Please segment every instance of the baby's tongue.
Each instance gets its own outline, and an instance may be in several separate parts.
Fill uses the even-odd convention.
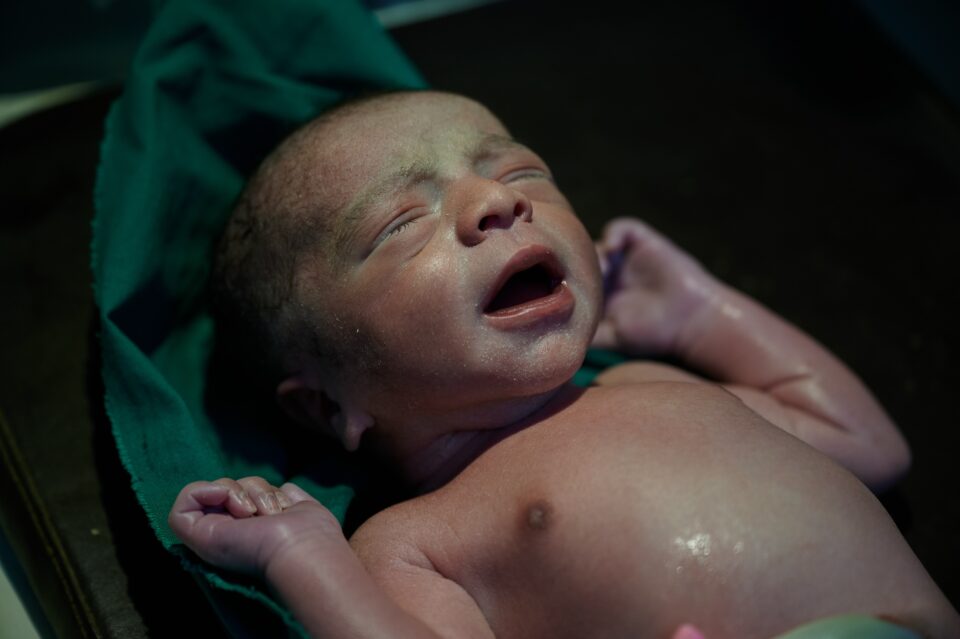
[[[510,277],[492,301],[486,310],[489,313],[519,305],[551,294],[550,280],[548,275],[540,268],[534,267],[520,272]]]

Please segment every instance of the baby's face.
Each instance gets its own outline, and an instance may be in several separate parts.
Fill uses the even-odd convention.
[[[332,313],[332,334],[355,358],[332,378],[342,393],[354,393],[377,421],[460,414],[501,401],[545,393],[565,383],[579,366],[596,327],[602,292],[594,245],[540,157],[511,138],[500,122],[478,103],[454,96],[425,92],[369,105],[322,129],[305,169],[324,176],[323,209],[331,211],[335,255],[317,256],[300,275],[300,295]]]

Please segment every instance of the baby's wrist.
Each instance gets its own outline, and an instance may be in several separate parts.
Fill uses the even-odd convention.
[[[717,316],[717,312],[722,306],[727,287],[716,277],[690,256],[683,254],[682,268],[678,269],[674,283],[665,292],[666,299],[664,303],[665,311],[662,316],[665,352],[661,354],[682,358],[686,356],[690,344],[695,342],[704,331],[709,331],[712,323]]]
[[[265,550],[261,563],[262,567],[261,573],[266,582],[274,588],[282,588],[282,584],[289,584],[290,580],[309,572],[318,564],[331,565],[336,563],[336,557],[344,553],[353,553],[349,544],[342,534],[335,536],[319,534],[288,540]]]
[[[704,272],[704,276],[694,283],[689,284],[692,302],[677,327],[674,342],[674,355],[686,361],[702,341],[715,327],[719,318],[730,308],[730,288],[711,274]]]
[[[277,517],[269,535],[259,547],[259,563],[262,575],[268,578],[271,572],[276,572],[303,560],[307,557],[315,557],[344,551],[351,552],[349,545],[336,518],[330,513],[318,505],[313,508],[306,504],[298,504],[293,512],[285,512],[282,517]]]

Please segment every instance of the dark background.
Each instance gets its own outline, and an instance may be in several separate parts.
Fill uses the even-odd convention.
[[[864,379],[903,430],[914,451],[914,469],[883,501],[917,554],[955,606],[960,602],[960,502],[955,495],[958,415],[955,352],[957,270],[954,265],[960,207],[960,118],[956,104],[852,2],[773,3],[701,0],[635,3],[628,17],[619,2],[591,2],[588,7],[518,0],[396,29],[393,36],[434,87],[465,93],[489,105],[517,136],[543,155],[593,234],[612,216],[635,215],[646,219],[700,259],[710,270],[801,326],[839,356]],[[0,474],[3,526],[54,628],[81,626],[106,636],[165,636],[179,631],[188,615],[198,631],[217,632],[203,596],[153,538],[117,461],[100,403],[88,255],[94,172],[106,109],[118,90],[112,86],[81,101],[37,114],[0,130],[0,339],[0,404],[17,457]],[[38,539],[31,525],[46,518],[47,537]]]

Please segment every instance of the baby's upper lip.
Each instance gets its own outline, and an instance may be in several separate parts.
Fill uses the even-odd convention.
[[[487,292],[480,306],[481,311],[485,311],[509,279],[518,273],[537,265],[541,266],[551,278],[559,282],[563,280],[565,274],[561,262],[550,248],[540,245],[529,245],[522,248],[511,257],[500,272]]]

